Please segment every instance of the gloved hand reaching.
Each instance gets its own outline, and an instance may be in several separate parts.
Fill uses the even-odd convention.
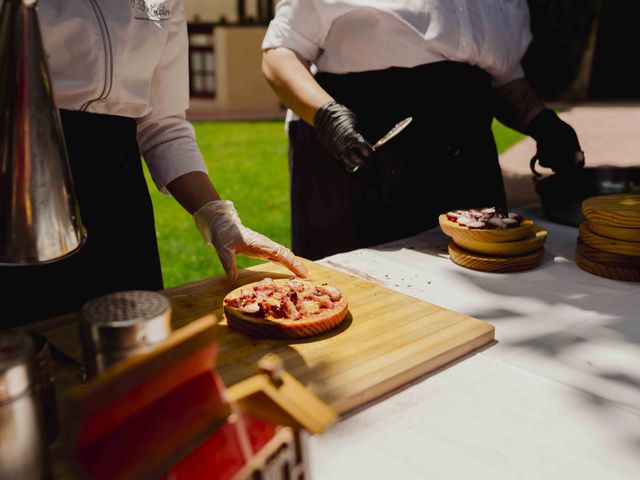
[[[374,155],[374,151],[372,147],[356,129],[357,123],[357,116],[345,106],[332,101],[319,108],[314,117],[314,126],[318,133],[323,146],[337,159],[342,163],[347,171],[353,173],[361,169],[367,168]]]
[[[529,124],[527,131],[531,137],[537,141],[537,157],[541,166],[550,168],[556,173],[566,173],[584,167],[584,157],[575,130],[568,124],[560,119],[553,110],[545,109],[535,116]]]
[[[207,203],[193,214],[196,225],[207,243],[213,246],[216,250],[227,276],[231,279],[237,278],[237,270],[235,256],[240,253],[250,256],[278,262],[300,277],[307,277],[308,270],[302,263],[289,249],[246,227],[242,223],[232,202],[227,200],[215,200]]]

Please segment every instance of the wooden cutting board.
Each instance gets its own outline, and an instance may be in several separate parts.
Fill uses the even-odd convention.
[[[616,227],[640,229],[640,194],[615,194],[611,195],[603,195],[587,198],[582,203],[582,210],[586,219],[590,222],[603,225],[607,225]]]
[[[346,320],[334,330],[316,338],[297,341],[252,339],[229,329],[224,320],[215,326],[219,346],[217,368],[226,385],[232,385],[257,373],[256,363],[265,353],[272,352],[281,356],[288,371],[339,413],[354,409],[417,378],[432,372],[493,341],[495,328],[487,323],[393,291],[374,283],[309,262],[311,279],[318,282],[326,282],[342,290],[349,303],[349,313]],[[264,277],[281,278],[289,276],[288,271],[270,262],[241,272],[237,280],[231,281],[218,277],[167,290],[174,309],[173,324],[176,329],[211,312],[222,317],[222,300],[227,293],[241,285],[259,280]],[[80,350],[74,316],[69,316],[41,323],[36,329],[75,357],[80,358]],[[58,376],[58,387],[64,390],[77,383],[69,373]]]
[[[320,337],[298,342],[270,340],[259,341],[229,330],[224,321],[220,325],[220,345],[217,369],[226,384],[231,385],[256,373],[256,361],[267,352],[275,352],[283,358],[287,370],[339,413],[346,412],[434,370],[494,340],[494,329],[492,325],[442,308],[390,290],[374,283],[309,262],[311,280],[321,283],[325,282],[340,289],[349,303],[349,313],[346,320],[336,329]],[[210,305],[219,313],[223,297],[231,290],[227,282],[199,285],[171,291],[188,295],[184,299],[198,305]],[[283,268],[269,263],[253,268],[253,272],[235,282],[233,287],[269,276],[274,277],[290,276]]]

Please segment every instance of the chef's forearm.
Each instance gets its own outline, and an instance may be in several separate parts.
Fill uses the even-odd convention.
[[[315,112],[322,106],[333,99],[315,80],[302,60],[291,50],[284,48],[267,49],[263,54],[262,71],[268,82],[285,106],[291,109],[309,124],[313,125]]]
[[[535,93],[527,80],[523,78],[519,78],[495,89],[496,97],[496,118],[509,127],[526,134],[529,122],[539,113],[546,108],[542,101]]]
[[[211,181],[206,173],[198,171],[194,171],[181,176],[172,181],[165,186],[172,195],[182,206],[187,211],[192,214],[205,204],[211,201],[220,199],[220,197]]]

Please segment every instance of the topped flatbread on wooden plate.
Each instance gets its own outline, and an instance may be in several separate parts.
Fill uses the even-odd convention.
[[[348,311],[348,304],[339,290],[331,286],[298,279],[276,279],[266,278],[261,281],[242,286],[229,293],[224,300],[224,313],[231,328],[254,337],[279,338],[303,338],[322,334],[334,328],[343,321]]]

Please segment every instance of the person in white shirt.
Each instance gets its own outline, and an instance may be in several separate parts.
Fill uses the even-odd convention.
[[[155,290],[163,288],[152,207],[140,160],[142,153],[157,186],[162,192],[173,195],[191,215],[206,241],[214,246],[229,278],[237,277],[235,255],[239,253],[280,262],[298,275],[305,276],[306,268],[288,249],[243,226],[231,202],[220,198],[209,178],[190,123],[184,117],[189,102],[188,79],[188,44],[185,13],[180,0],[89,0],[80,2],[40,0],[38,11],[44,46],[48,59],[55,100],[60,113],[74,184],[83,221],[87,229],[87,242],[78,252],[63,260],[46,265],[20,268],[0,267],[0,282],[3,286],[3,306],[6,312],[20,312],[20,316],[3,322],[3,326],[28,322],[77,309],[89,299],[111,291],[136,289]],[[23,302],[25,292],[33,292],[38,301]]]
[[[537,97],[525,79],[520,62],[531,40],[526,0],[280,0],[263,42],[263,73],[283,103],[291,109],[288,116],[293,252],[312,259],[409,236],[437,225],[437,215],[449,209],[507,205],[491,124],[494,116],[510,126],[533,136],[537,141],[539,163],[564,174],[583,165],[577,134]],[[370,146],[398,122],[411,115],[413,122],[401,133],[375,153]]]

